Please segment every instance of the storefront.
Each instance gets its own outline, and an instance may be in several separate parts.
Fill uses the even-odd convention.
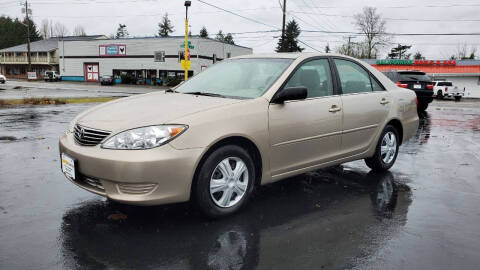
[[[162,84],[171,80],[183,78],[184,72],[181,66],[181,62],[184,58],[183,54],[185,45],[183,36],[173,37],[138,38],[80,41],[65,41],[60,48],[60,69],[62,80],[96,82],[104,75],[113,76],[116,83],[153,85]],[[193,76],[217,61],[226,58],[253,53],[251,48],[228,44],[211,39],[192,36],[188,44],[190,52],[191,68],[188,76]]]
[[[427,73],[433,80],[442,81],[452,81],[454,85],[465,89],[465,97],[470,98],[480,98],[480,60],[399,60],[395,59],[377,60],[372,60],[368,59],[364,61],[370,64],[377,69],[381,71],[400,70],[418,70]]]

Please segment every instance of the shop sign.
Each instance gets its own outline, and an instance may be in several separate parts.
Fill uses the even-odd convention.
[[[427,66],[456,66],[456,61],[454,60],[415,60],[414,63],[414,65]]]
[[[35,72],[27,72],[27,76],[28,80],[37,80],[37,73]]]
[[[456,61],[454,60],[414,60],[394,59],[385,59],[381,60],[376,60],[376,65],[405,65],[424,66],[456,66]]]
[[[377,60],[376,63],[378,65],[412,65],[414,64],[413,60],[395,59],[385,59],[381,60]]]
[[[111,44],[109,45],[99,45],[99,56],[102,57],[106,57],[125,56],[126,54],[126,45],[124,44]]]

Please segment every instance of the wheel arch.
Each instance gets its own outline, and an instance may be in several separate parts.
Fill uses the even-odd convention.
[[[197,177],[201,167],[204,163],[207,158],[212,152],[221,147],[225,145],[236,145],[243,148],[248,151],[252,158],[255,165],[255,185],[259,185],[261,183],[263,168],[263,160],[262,155],[257,145],[250,139],[244,136],[238,135],[233,135],[227,137],[221,138],[209,146],[205,152],[201,156],[199,161],[196,166],[192,181],[191,188],[191,194],[195,194],[194,191],[196,184]]]
[[[400,120],[396,118],[392,118],[394,119],[389,120],[385,126],[390,125],[394,127],[397,131],[399,134],[399,144],[400,146],[403,142],[403,135],[404,133],[403,126]]]

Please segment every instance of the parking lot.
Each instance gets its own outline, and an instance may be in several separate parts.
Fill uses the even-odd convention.
[[[51,106],[24,106],[0,108],[0,269],[301,269],[477,269],[480,262],[480,209],[480,170],[480,103],[466,100],[458,103],[451,101],[434,102],[422,116],[417,134],[402,146],[396,163],[389,173],[374,174],[360,161],[318,171],[262,187],[256,191],[253,201],[239,214],[217,221],[207,220],[188,204],[153,207],[122,206],[82,190],[69,182],[60,171],[58,147],[58,138],[73,117],[94,104],[76,104]]]

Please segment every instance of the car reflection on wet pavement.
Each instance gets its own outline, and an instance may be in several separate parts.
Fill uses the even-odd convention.
[[[250,204],[239,214],[219,220],[209,220],[203,217],[188,203],[154,207],[127,206],[108,201],[77,188],[66,180],[59,170],[57,139],[74,115],[91,106],[91,104],[6,108],[0,110],[0,269],[304,269],[476,269],[479,263],[480,241],[480,210],[476,207],[480,202],[480,155],[480,108],[461,109],[434,104],[422,117],[416,136],[402,146],[397,162],[389,173],[373,173],[360,161],[313,172],[259,188]]]

